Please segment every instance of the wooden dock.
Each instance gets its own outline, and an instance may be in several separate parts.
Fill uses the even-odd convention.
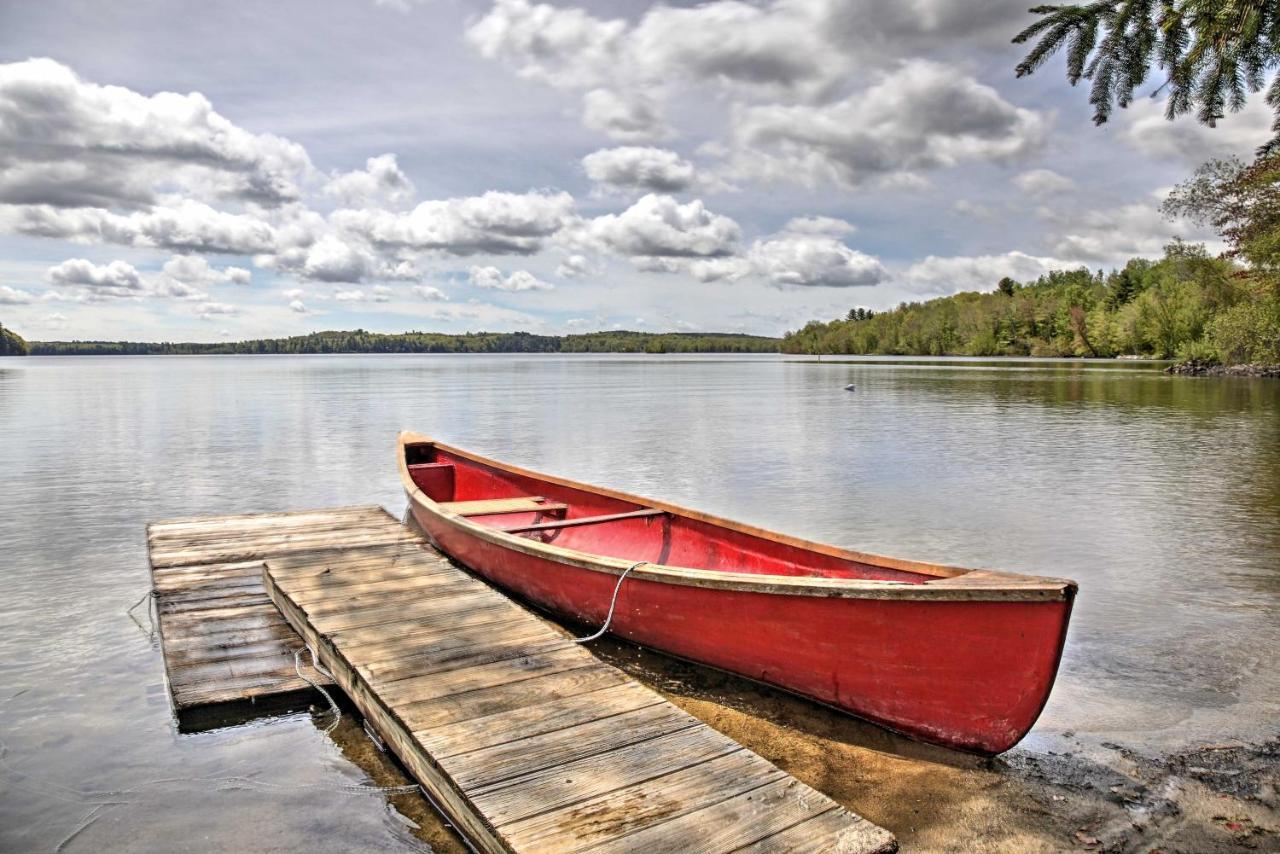
[[[263,557],[332,546],[337,543],[370,544],[417,541],[417,537],[399,526],[389,527],[387,514],[377,505],[281,514],[176,519],[149,524],[147,535],[158,624],[172,703],[179,716],[197,707],[271,699],[312,689],[296,674],[293,651],[303,644],[267,596],[262,584]]]
[[[454,565],[380,509],[351,508],[337,511],[169,522],[151,526],[153,570],[172,595],[185,592],[161,617],[168,657],[171,633],[183,628],[184,657],[169,669],[171,686],[193,687],[183,697],[192,702],[296,681],[292,651],[305,640],[342,689],[435,803],[479,851],[600,852],[893,851],[893,837],[680,709],[571,641],[563,630],[534,615]],[[217,637],[221,653],[206,645],[194,661],[184,655],[201,647],[199,637]],[[209,612],[211,632],[189,631],[203,622],[196,611]],[[191,573],[186,587],[171,572]],[[275,607],[285,622],[270,622]]]

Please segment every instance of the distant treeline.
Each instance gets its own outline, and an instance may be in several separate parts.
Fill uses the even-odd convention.
[[[965,292],[924,302],[904,303],[891,311],[813,323],[783,337],[782,351],[790,353],[843,354],[1108,357],[1127,354],[1172,358],[1274,363],[1280,360],[1280,339],[1274,281],[1225,259],[1210,257],[1201,245],[1173,243],[1159,262],[1136,258],[1109,274],[1084,269],[1053,271],[1028,284],[1002,278],[992,292]]]
[[[77,341],[30,342],[23,347],[32,355],[189,355],[214,354],[420,353],[547,353],[570,352],[692,353],[743,353],[778,352],[780,341],[774,338],[728,333],[652,333],[616,331],[557,336],[532,334],[524,332],[506,333],[475,332],[458,335],[420,332],[385,334],[356,329],[352,331],[328,331],[293,337],[216,343],[171,342]]]

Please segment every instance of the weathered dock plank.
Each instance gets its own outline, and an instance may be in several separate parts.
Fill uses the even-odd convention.
[[[180,713],[198,706],[254,701],[311,689],[307,682],[297,676],[292,652],[303,643],[268,598],[262,583],[262,561],[265,557],[348,543],[362,543],[371,562],[392,555],[406,542],[418,540],[376,505],[312,511],[180,519],[153,523],[146,528],[156,611],[169,688],[175,710]]]
[[[316,533],[292,536],[278,526],[254,521],[251,542],[307,546],[262,558],[264,591],[410,772],[477,849],[485,852],[684,851],[706,852],[824,850],[864,853],[895,850],[893,837],[704,724],[571,641],[565,633],[454,566],[385,516],[386,540],[353,524],[342,529],[351,538],[326,550],[312,546]],[[190,538],[169,541],[176,554],[192,549]],[[211,554],[235,551],[226,545],[213,545]]]

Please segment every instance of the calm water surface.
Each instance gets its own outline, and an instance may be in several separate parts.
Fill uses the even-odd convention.
[[[402,849],[420,847],[381,797],[335,791],[367,778],[303,713],[192,735],[177,734],[165,694],[158,648],[124,613],[149,588],[143,524],[167,517],[375,503],[403,510],[392,454],[395,433],[406,426],[515,463],[693,506],[805,537],[897,556],[1072,577],[1082,586],[1054,698],[1027,744],[1033,750],[1064,730],[1158,750],[1209,739],[1260,738],[1280,715],[1280,382],[1166,377],[1150,364],[869,360],[822,364],[769,357],[242,356],[9,359],[0,368],[0,850],[86,850]]]

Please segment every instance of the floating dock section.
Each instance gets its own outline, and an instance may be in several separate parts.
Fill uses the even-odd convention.
[[[262,583],[262,558],[341,545],[391,544],[420,541],[413,533],[392,523],[385,511],[375,505],[313,511],[178,519],[149,524],[147,536],[156,612],[171,700],[179,717],[189,710],[217,705],[260,701],[311,690],[309,684],[297,675],[293,651],[303,644],[267,596]],[[321,676],[312,680],[328,684]]]
[[[157,523],[148,529],[168,674],[176,706],[298,689],[293,652],[304,643],[432,800],[480,852],[655,852],[894,851],[893,837],[680,709],[575,643],[564,632],[459,568],[382,510],[365,508]]]

